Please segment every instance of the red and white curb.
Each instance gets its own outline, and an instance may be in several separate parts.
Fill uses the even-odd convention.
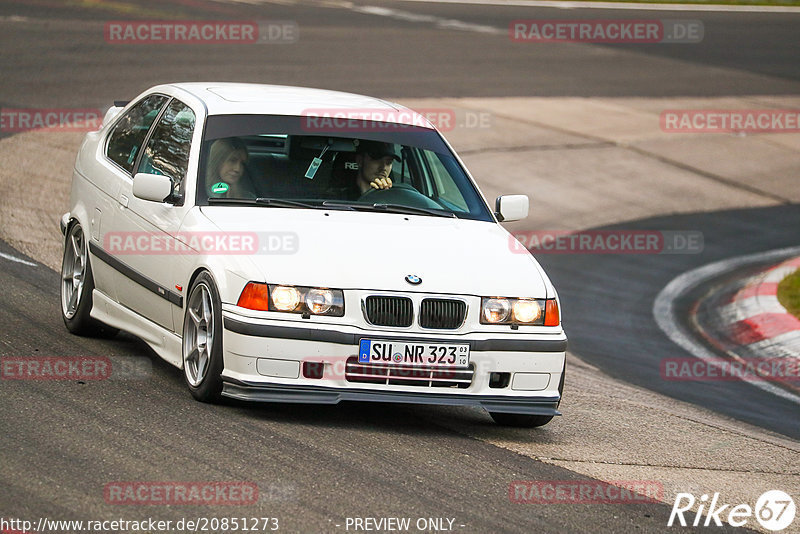
[[[750,278],[743,288],[734,294],[730,303],[719,310],[720,321],[725,325],[726,339],[749,353],[758,354],[762,357],[774,358],[791,357],[800,358],[800,320],[788,312],[779,302],[777,296],[777,287],[782,280],[800,268],[800,257],[785,261]]]
[[[720,354],[709,348],[710,344],[733,361],[758,361],[787,359],[793,364],[800,361],[800,323],[782,307],[775,296],[779,280],[799,267],[792,261],[800,261],[800,246],[730,258],[711,263],[680,274],[668,283],[657,296],[653,305],[653,315],[657,324],[667,337],[690,354],[710,366],[720,366]],[[697,338],[697,331],[687,328],[677,310],[677,302],[700,287],[739,269],[772,261],[781,263],[745,281],[741,280],[716,289],[720,291],[729,290],[733,296],[725,301],[712,293],[710,299],[719,301],[716,306],[711,306],[709,321],[713,328],[699,329],[708,344],[701,343]],[[800,390],[796,380],[771,380],[745,375],[739,380],[800,406]],[[697,304],[690,313],[692,322],[697,326]]]
[[[800,257],[787,260],[747,278],[741,278],[716,287],[696,303],[690,312],[690,319],[699,333],[707,342],[739,363],[757,366],[762,377],[781,383],[790,389],[800,392],[800,384],[792,371],[800,366],[800,320],[788,312],[778,301],[777,290],[779,282],[800,268]]]

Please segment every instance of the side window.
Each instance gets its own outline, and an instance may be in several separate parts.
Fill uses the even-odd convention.
[[[429,156],[428,160],[433,177],[436,183],[440,198],[448,202],[460,210],[467,212],[469,209],[467,202],[445,166],[439,155],[428,151]]]
[[[151,95],[146,97],[127,112],[116,124],[109,137],[106,154],[113,161],[129,172],[132,172],[138,152],[153,122],[168,98],[162,95]]]
[[[143,153],[137,172],[169,176],[173,180],[174,188],[173,192],[178,193],[181,189],[187,171],[192,138],[195,124],[195,114],[189,107],[177,100],[173,100],[169,105],[156,126]]]

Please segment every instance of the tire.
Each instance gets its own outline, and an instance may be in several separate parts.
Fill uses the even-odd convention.
[[[84,336],[93,336],[112,337],[117,334],[119,330],[108,326],[90,317],[90,313],[93,305],[92,296],[94,285],[86,240],[80,224],[76,222],[69,227],[65,237],[64,254],[62,258],[61,281],[61,304],[62,318],[68,330],[74,334]]]
[[[223,360],[222,339],[221,302],[214,282],[209,273],[201,272],[193,283],[188,295],[184,316],[182,350],[184,377],[190,392],[196,400],[209,403],[217,403],[221,400]]]
[[[496,423],[503,426],[522,427],[530,428],[543,426],[550,422],[554,416],[535,415],[525,414],[519,414],[495,412],[489,412],[489,414]]]

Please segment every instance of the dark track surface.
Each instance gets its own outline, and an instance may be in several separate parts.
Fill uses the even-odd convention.
[[[797,421],[798,405],[774,396],[742,382],[666,381],[660,375],[661,359],[688,357],[683,350],[666,337],[654,322],[652,310],[655,297],[672,279],[684,272],[726,258],[796,245],[800,226],[800,210],[796,204],[777,207],[660,217],[603,228],[629,230],[701,230],[704,235],[704,249],[701,254],[671,255],[536,255],[558,289],[564,308],[564,324],[570,338],[570,350],[614,376],[675,398],[689,401],[727,415],[800,440],[800,426]],[[679,315],[688,315],[688,308],[695,303],[690,294],[687,299],[677,302]]]
[[[297,22],[301,35],[296,44],[250,45],[125,45],[105,43],[103,33],[105,21],[137,18],[127,10],[66,8],[54,1],[0,2],[2,56],[0,60],[0,103],[6,106],[70,107],[105,106],[114,99],[128,99],[154,84],[166,81],[228,80],[315,86],[389,97],[495,96],[701,96],[789,94],[800,93],[800,46],[796,37],[800,14],[685,13],[521,8],[374,1],[358,4],[491,26],[502,31],[498,34],[438,29],[435,22],[411,22],[335,8],[267,4],[259,6],[184,0],[165,8],[161,2],[127,2],[122,5],[140,5],[141,19],[289,20]],[[506,29],[513,19],[538,19],[653,18],[702,20],[706,36],[701,44],[536,44],[511,42]],[[8,20],[9,16],[30,17],[27,22]]]

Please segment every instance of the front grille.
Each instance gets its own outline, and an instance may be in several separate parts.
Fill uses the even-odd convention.
[[[346,361],[345,377],[348,382],[425,387],[436,387],[466,389],[471,385],[474,374],[474,368],[472,364],[467,368],[425,367],[415,367],[407,365],[395,365],[364,363],[359,363],[357,357],[353,356]]]
[[[442,299],[424,299],[421,304],[419,316],[419,323],[422,328],[445,329],[455,329],[461,326],[464,321],[466,312],[466,305],[463,301]]]
[[[365,311],[368,322],[377,326],[404,327],[412,326],[413,318],[413,310],[412,301],[406,297],[380,296],[370,296],[365,299]]]

